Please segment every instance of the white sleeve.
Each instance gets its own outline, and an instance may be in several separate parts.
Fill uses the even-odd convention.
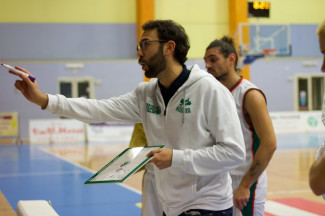
[[[324,143],[318,146],[316,152],[315,159],[317,160],[321,155],[325,149],[325,140]]]
[[[119,97],[101,100],[94,99],[76,98],[67,98],[62,95],[48,95],[49,99],[48,105],[45,110],[57,115],[82,121],[88,123],[95,123],[112,121],[131,122],[141,122],[139,113],[139,109],[138,100],[135,92],[131,92],[126,94]]]

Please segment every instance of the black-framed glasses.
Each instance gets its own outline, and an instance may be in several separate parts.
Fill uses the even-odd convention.
[[[140,41],[136,48],[137,52],[141,49],[141,51],[143,51],[147,48],[148,44],[148,43],[153,42],[158,42],[160,43],[167,42],[167,40],[143,40],[141,41]]]

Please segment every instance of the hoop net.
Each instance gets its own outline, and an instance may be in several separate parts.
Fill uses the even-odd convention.
[[[263,52],[262,52],[265,57],[270,56],[276,56],[277,54],[277,49],[273,48],[268,48],[270,49],[263,49]]]

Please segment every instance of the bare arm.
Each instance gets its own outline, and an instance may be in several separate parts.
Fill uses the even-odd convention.
[[[315,195],[320,195],[325,193],[325,151],[323,151],[318,159],[314,161],[310,169],[309,174],[309,184],[311,188]]]
[[[250,193],[250,188],[267,167],[271,159],[276,148],[276,139],[272,123],[266,105],[265,99],[263,95],[257,90],[251,90],[246,94],[244,107],[249,115],[252,124],[257,134],[260,139],[260,145],[256,153],[251,166],[248,171],[243,178],[234,196],[234,203],[237,208],[241,209],[246,206],[249,199]]]
[[[23,80],[16,80],[15,85],[16,88],[23,94],[25,98],[31,102],[36,104],[42,107],[43,109],[46,108],[46,107],[48,103],[48,95],[41,92],[38,87],[37,82],[38,81],[32,82],[30,79],[23,75],[18,76]],[[27,73],[31,75],[31,73],[25,69],[20,67],[14,67],[17,69]],[[9,71],[10,73],[15,74],[13,73]]]

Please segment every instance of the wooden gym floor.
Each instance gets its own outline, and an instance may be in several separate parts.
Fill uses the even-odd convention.
[[[62,216],[69,215],[114,215],[136,215],[140,216],[142,172],[136,174],[128,179],[124,185],[116,184],[84,185],[83,183],[124,149],[128,147],[128,143],[90,143],[84,144],[39,145],[35,146],[25,144],[20,146],[10,145],[0,145],[0,189],[14,210],[19,200],[36,199],[51,200],[54,209]],[[325,215],[325,201],[320,197],[315,196],[311,191],[308,184],[308,173],[315,154],[316,147],[325,140],[325,134],[282,134],[277,136],[278,148],[267,170],[268,178],[268,187],[266,209],[265,215],[308,216]]]

